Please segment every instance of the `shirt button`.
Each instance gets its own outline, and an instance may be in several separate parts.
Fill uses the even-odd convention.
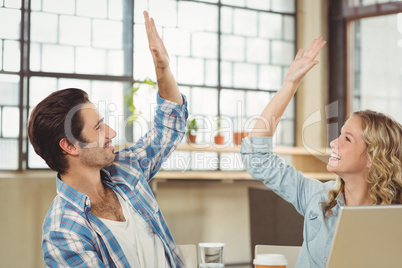
[[[86,199],[86,205],[89,206],[90,204],[90,200],[88,199]]]

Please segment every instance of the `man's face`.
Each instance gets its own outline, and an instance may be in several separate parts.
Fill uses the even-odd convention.
[[[103,117],[98,112],[94,104],[87,102],[80,110],[80,116],[83,121],[84,127],[83,125],[82,135],[85,140],[85,143],[80,143],[80,157],[83,164],[90,167],[102,168],[112,163],[115,158],[114,151],[114,147],[112,144],[112,140],[116,135],[115,131],[105,123]]]

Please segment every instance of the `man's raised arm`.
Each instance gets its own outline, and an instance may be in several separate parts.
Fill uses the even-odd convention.
[[[153,59],[155,67],[156,74],[158,86],[159,94],[163,99],[171,101],[181,105],[183,104],[183,100],[181,95],[176,81],[171,71],[169,64],[169,56],[162,40],[159,36],[156,28],[154,20],[150,18],[148,12],[144,11],[144,15],[146,31],[148,39],[149,46]]]

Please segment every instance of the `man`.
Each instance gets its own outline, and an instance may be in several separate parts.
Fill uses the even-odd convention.
[[[159,90],[158,95],[158,107],[155,118],[155,127],[134,145],[115,153],[111,141],[117,135],[103,120],[83,90],[71,88],[54,92],[37,105],[32,112],[28,126],[28,136],[35,150],[53,170],[57,171],[57,194],[46,216],[43,227],[43,240],[42,245],[46,266],[54,267],[182,267],[183,263],[169,230],[150,188],[148,183],[159,169],[162,163],[176,147],[184,136],[187,113],[185,98],[180,94],[178,87],[169,67],[169,58],[163,43],[158,34],[153,19],[144,11],[145,25],[150,49],[153,57]]]

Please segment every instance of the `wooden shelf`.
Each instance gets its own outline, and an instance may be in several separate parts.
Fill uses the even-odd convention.
[[[309,151],[302,147],[275,147],[273,151],[277,154],[283,156],[290,156],[292,165],[299,171],[303,172],[304,176],[318,179],[319,180],[333,180],[338,177],[334,174],[327,172],[326,165],[330,156],[331,148],[319,148]],[[246,181],[251,181],[253,180],[249,174],[245,171],[172,171],[162,171],[157,172],[156,179],[165,180],[173,179],[178,180],[193,180],[191,179],[208,180],[237,181],[241,180]],[[233,145],[199,144],[194,144],[182,143],[177,147],[176,151],[197,152],[233,153],[240,153],[240,146]],[[116,146],[116,148],[121,148],[124,146]]]
[[[321,148],[312,153],[308,152],[305,148],[299,147],[274,147],[274,152],[279,155],[286,155],[292,157],[292,163],[296,169],[302,171],[304,176],[324,181],[337,179],[337,175],[327,172],[326,165],[331,151],[327,148]],[[228,182],[241,181],[256,181],[245,171],[206,171],[202,170],[198,171],[175,171],[161,170],[156,174],[155,178],[157,181],[170,180],[200,180],[211,181],[215,180]],[[240,146],[219,146],[217,145],[205,146],[197,144],[191,144],[183,143],[178,146],[177,151],[200,152],[233,153],[239,153],[240,149]],[[15,177],[36,178],[55,178],[55,172],[51,171],[24,171],[22,172],[0,172],[0,178],[11,178]],[[116,146],[116,150],[124,146]]]
[[[230,153],[239,153],[241,146],[231,145],[219,145],[213,144],[207,145],[181,143],[177,148],[176,151],[205,152]],[[330,148],[320,148],[308,151],[303,147],[275,147],[274,150],[275,153],[281,155],[296,155],[319,156],[330,156],[331,150]],[[115,151],[116,151],[125,147],[124,145],[115,145]],[[125,145],[130,147],[130,144]]]
[[[155,179],[162,180],[167,180],[171,179],[180,180],[207,180],[238,181],[256,181],[245,171],[184,171],[186,172],[178,171],[165,171],[161,170],[155,175]],[[317,172],[315,173],[304,173],[303,175],[307,177],[314,178],[323,181],[334,180],[338,177],[334,174],[330,173],[321,173]]]

